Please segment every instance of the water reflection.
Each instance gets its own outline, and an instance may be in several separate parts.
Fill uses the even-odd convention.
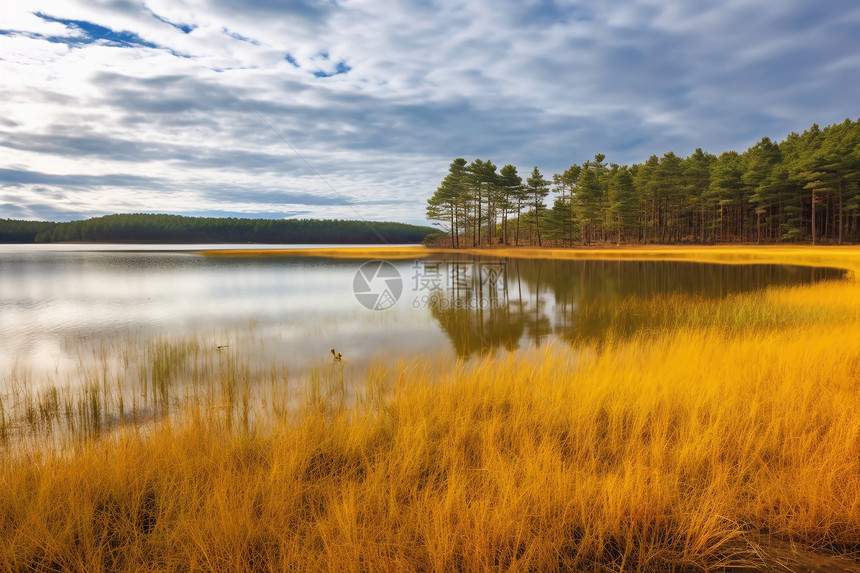
[[[626,325],[627,331],[618,329],[616,309],[624,302],[636,299],[643,301],[657,296],[676,295],[715,298],[775,286],[794,285],[843,277],[840,270],[782,265],[728,265],[659,261],[588,261],[467,259],[455,258],[424,263],[429,267],[443,267],[445,279],[426,297],[431,313],[450,340],[459,356],[465,358],[492,349],[515,350],[526,343],[539,347],[552,336],[573,341],[601,338],[612,325],[618,331],[632,333],[637,327],[635,320]]]
[[[503,348],[510,351],[518,349],[523,339],[532,340],[539,346],[544,337],[552,333],[552,323],[546,312],[546,300],[541,294],[539,273],[537,283],[529,283],[528,278],[519,269],[519,261],[511,261],[475,258],[467,259],[453,258],[445,262],[451,287],[438,289],[430,299],[430,311],[451,341],[458,355],[464,358],[489,349]]]
[[[79,346],[123,336],[145,337],[154,334],[204,336],[214,344],[233,344],[241,332],[248,332],[248,347],[263,364],[284,363],[300,369],[324,361],[335,347],[358,369],[377,358],[452,352],[465,359],[490,349],[514,350],[530,345],[541,346],[553,338],[573,340],[604,335],[613,311],[635,297],[646,300],[656,295],[677,294],[717,297],[772,285],[798,284],[842,276],[838,270],[769,265],[736,266],[671,262],[504,260],[450,255],[434,259],[391,261],[403,279],[403,293],[395,305],[383,311],[368,310],[353,296],[354,277],[365,260],[311,258],[211,259],[184,252],[137,252],[80,251],[0,247],[0,378],[16,363],[57,373],[77,368]]]

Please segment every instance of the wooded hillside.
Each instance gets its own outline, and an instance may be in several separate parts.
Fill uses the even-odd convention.
[[[0,242],[13,243],[54,242],[132,242],[155,243],[312,243],[346,244],[419,243],[435,229],[399,223],[309,219],[297,220],[192,217],[158,214],[120,214],[62,223],[6,220],[0,218]]]

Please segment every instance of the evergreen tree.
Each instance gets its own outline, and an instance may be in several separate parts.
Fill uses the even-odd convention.
[[[571,245],[575,236],[585,244],[636,241],[664,243],[683,242],[755,242],[804,241],[839,243],[860,241],[860,121],[849,120],[820,129],[816,124],[801,134],[793,133],[778,143],[765,137],[744,152],[728,151],[717,157],[700,149],[685,158],[669,152],[629,166],[607,165],[602,154],[553,176],[553,190],[557,194],[549,211],[544,204],[550,188],[536,167],[524,187],[513,165],[506,165],[499,174],[490,160],[475,160],[469,165],[459,159],[469,184],[462,186],[452,225],[472,234],[472,244],[508,243],[509,217],[516,217],[515,244],[521,243],[526,222],[534,228],[528,239],[540,244],[545,238]],[[451,223],[450,186],[445,180],[428,202],[428,217]],[[57,228],[50,233],[77,238],[82,228]],[[84,234],[98,234],[102,231],[91,225]]]
[[[712,197],[715,197],[720,210],[719,226],[722,240],[727,240],[729,234],[734,233],[734,240],[741,242],[746,241],[744,224],[746,201],[746,185],[743,180],[744,168],[741,156],[736,151],[728,151],[720,155],[714,164],[711,175],[710,192]]]
[[[610,185],[610,208],[612,227],[617,237],[616,244],[620,245],[624,236],[636,228],[637,220],[638,201],[636,195],[633,177],[628,167],[624,166],[614,170]]]
[[[692,237],[702,243],[706,243],[706,231],[708,224],[706,219],[707,213],[712,212],[713,206],[706,201],[707,190],[710,184],[710,172],[716,157],[711,154],[703,152],[701,148],[697,148],[694,153],[684,160],[683,173],[686,193],[689,200],[691,213],[695,222],[691,231]]]
[[[546,206],[544,200],[548,194],[550,182],[544,179],[537,166],[535,166],[530,177],[527,180],[528,189],[534,211],[535,223],[535,227],[538,245],[542,246],[540,226],[542,213]]]
[[[483,244],[483,240],[491,241],[495,230],[495,207],[493,200],[496,195],[496,188],[498,181],[498,176],[495,165],[489,160],[485,161],[476,159],[467,166],[466,170],[470,175],[471,188],[472,192],[471,196],[474,207],[474,217],[475,223],[473,231],[473,246]],[[486,233],[482,232],[486,216]]]
[[[503,226],[503,242],[508,245],[508,234],[507,227],[508,213],[515,209],[517,218],[517,226],[515,236],[515,244],[519,244],[519,233],[520,215],[525,204],[528,198],[522,183],[522,179],[518,174],[517,169],[513,165],[507,164],[501,168],[498,184],[503,193],[504,197],[505,216]]]
[[[466,159],[456,158],[449,167],[449,172],[428,202],[426,215],[428,220],[443,221],[449,225],[452,248],[459,248],[459,238],[460,210],[466,191]]]
[[[582,225],[582,239],[585,244],[589,244],[601,234],[601,225],[604,203],[604,191],[601,179],[601,168],[594,163],[588,161],[583,164],[578,184],[578,192],[576,196],[579,214]]]

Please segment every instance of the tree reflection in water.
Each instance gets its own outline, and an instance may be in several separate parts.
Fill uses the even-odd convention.
[[[444,271],[444,280],[439,280],[428,299],[429,310],[462,359],[497,349],[514,350],[528,344],[538,347],[553,337],[570,341],[601,340],[611,327],[615,334],[629,335],[649,324],[648,317],[620,316],[618,309],[629,306],[631,301],[647,301],[656,297],[718,298],[773,286],[795,285],[843,277],[841,270],[780,265],[727,265],[666,261],[580,261],[504,259],[452,255],[422,263],[436,265]]]

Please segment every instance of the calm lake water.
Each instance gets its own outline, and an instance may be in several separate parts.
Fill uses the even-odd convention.
[[[0,245],[0,378],[18,363],[36,372],[73,370],[87,348],[105,339],[158,334],[204,336],[212,344],[235,344],[241,338],[263,361],[275,361],[300,368],[324,361],[333,347],[359,366],[380,357],[448,353],[466,358],[492,348],[518,349],[541,345],[555,339],[573,339],[577,335],[600,336],[602,309],[611,308],[627,298],[673,293],[714,297],[776,285],[789,285],[842,277],[839,270],[769,265],[738,266],[672,262],[541,261],[448,256],[386,263],[324,258],[205,258],[194,251],[225,245],[162,246],[140,245]]]

